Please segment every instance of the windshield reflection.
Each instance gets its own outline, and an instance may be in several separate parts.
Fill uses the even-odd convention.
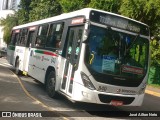
[[[92,25],[90,30],[89,40],[88,38],[87,55],[86,60],[88,68],[96,72],[97,73],[109,74],[118,76],[131,77],[137,77],[139,78],[145,75],[147,70],[148,62],[148,55],[149,43],[147,39],[143,38],[138,35],[137,36],[120,32],[111,30],[112,29],[107,29]]]

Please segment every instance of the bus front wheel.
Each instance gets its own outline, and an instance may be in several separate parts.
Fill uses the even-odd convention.
[[[51,98],[56,98],[57,96],[57,94],[55,90],[56,82],[55,72],[54,71],[50,71],[47,78],[46,85],[46,90],[48,94]]]

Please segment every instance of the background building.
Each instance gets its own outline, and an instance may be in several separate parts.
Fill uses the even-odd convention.
[[[7,18],[5,17],[9,14],[14,14],[14,10],[18,10],[18,6],[20,2],[20,0],[0,0],[0,19],[3,18]],[[0,26],[0,49],[5,48],[3,47],[7,47],[8,46],[4,43],[3,36],[3,29],[2,31],[3,27],[4,26]]]
[[[18,8],[19,2],[20,4],[20,0],[1,0],[0,5],[0,10],[17,10]]]

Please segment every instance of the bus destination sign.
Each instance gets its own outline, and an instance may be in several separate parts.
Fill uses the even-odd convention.
[[[118,18],[118,19],[115,17],[110,15],[102,16],[100,14],[99,18],[99,22],[103,24],[109,25],[115,27],[123,29],[126,29],[134,32],[138,32],[139,34],[140,30],[140,27],[130,23],[129,22],[128,20],[122,18]]]
[[[129,19],[114,15],[100,12],[96,11],[91,11],[90,18],[91,21],[105,25],[112,27],[114,27],[130,31],[143,34],[146,35],[150,34],[149,33],[148,27],[144,25]]]

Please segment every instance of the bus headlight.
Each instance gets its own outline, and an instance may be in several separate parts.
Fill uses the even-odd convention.
[[[95,90],[95,87],[94,86],[87,75],[85,73],[81,72],[81,77],[85,87],[86,87],[92,90]]]

